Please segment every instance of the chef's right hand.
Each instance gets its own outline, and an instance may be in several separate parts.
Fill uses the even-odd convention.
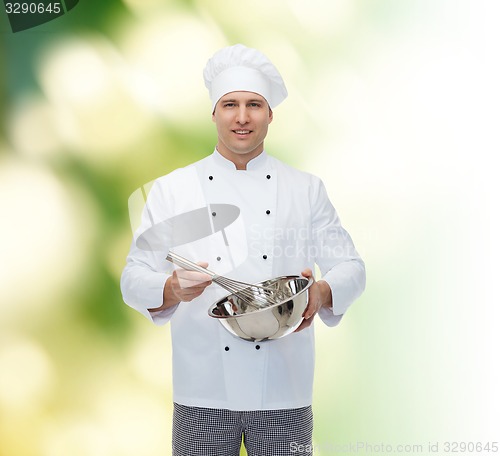
[[[182,301],[184,302],[188,302],[201,295],[207,286],[211,285],[211,278],[209,275],[200,272],[190,271],[183,269],[176,269],[173,273],[170,280],[170,290],[178,302]],[[206,268],[209,264],[205,262],[199,262],[198,265]]]

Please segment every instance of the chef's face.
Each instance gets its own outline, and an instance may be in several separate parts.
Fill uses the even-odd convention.
[[[264,140],[267,134],[269,124],[273,121],[273,114],[267,102],[262,96],[252,92],[241,91],[228,93],[221,98],[216,105],[212,118],[216,125],[218,134],[218,141],[217,148],[220,154],[233,161],[241,161],[241,159],[251,159],[262,153],[264,146]]]

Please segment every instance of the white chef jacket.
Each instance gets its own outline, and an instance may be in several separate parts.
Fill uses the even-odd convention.
[[[208,261],[210,270],[246,282],[257,282],[283,275],[298,275],[306,268],[314,269],[315,262],[332,290],[333,309],[320,309],[319,316],[327,326],[336,326],[352,302],[363,292],[365,284],[365,269],[348,233],[344,230],[319,178],[291,167],[263,152],[248,163],[246,170],[236,170],[235,165],[215,151],[211,156],[159,178],[154,184],[148,196],[148,211],[138,232],[143,232],[152,224],[195,209],[221,203],[232,204],[240,208],[240,215],[232,226],[198,241],[175,247],[173,251],[194,261]],[[242,340],[232,335],[215,319],[208,316],[208,307],[228,293],[215,284],[210,285],[200,297],[159,312],[147,311],[162,306],[164,284],[174,268],[165,258],[169,245],[162,251],[141,250],[133,242],[121,280],[123,300],[156,324],[171,323],[173,370],[173,401],[184,405],[235,410],[254,410],[296,408],[311,405],[314,367],[314,326],[277,340],[254,342]]]

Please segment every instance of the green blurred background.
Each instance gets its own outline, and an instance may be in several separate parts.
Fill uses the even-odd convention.
[[[498,54],[500,5],[495,0],[281,0],[240,3],[223,0],[84,0],[60,19],[13,35],[4,12],[0,13],[1,64],[0,199],[0,456],[151,456],[170,454],[171,412],[169,328],[156,328],[121,302],[119,279],[131,239],[127,202],[131,193],[146,182],[211,153],[216,139],[202,77],[203,64],[219,47],[240,42],[260,49],[276,63],[289,87],[289,99],[277,109],[266,145],[268,152],[297,167],[320,175],[367,265],[368,288],[337,328],[329,329],[317,322],[317,364],[314,402],[316,454],[391,453],[432,454],[427,445],[438,443],[442,453],[446,441],[477,442],[499,441],[499,299],[496,291],[498,242],[498,178],[500,74]]]

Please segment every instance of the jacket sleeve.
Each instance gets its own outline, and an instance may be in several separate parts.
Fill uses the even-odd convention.
[[[163,302],[163,291],[165,283],[170,275],[167,271],[162,271],[154,265],[158,264],[158,259],[156,253],[139,250],[133,241],[127,260],[127,263],[122,273],[120,285],[124,302],[132,308],[138,311],[155,324],[159,325],[166,324],[174,314],[177,306],[171,308],[160,312],[151,312],[147,309],[152,309],[160,307]]]
[[[163,291],[165,283],[173,270],[172,265],[165,259],[168,252],[168,247],[159,248],[157,240],[143,235],[148,233],[148,229],[156,228],[155,223],[165,218],[164,208],[165,204],[163,192],[159,184],[155,183],[150,192],[143,210],[140,227],[134,234],[134,238],[127,258],[126,265],[122,273],[120,284],[124,302],[139,312],[155,324],[160,325],[167,323],[173,315],[177,306],[158,312],[151,312],[147,309],[159,308],[163,302]]]
[[[312,215],[313,221],[312,232],[316,255],[315,261],[320,269],[323,278],[331,287],[333,305],[332,309],[323,308],[318,313],[323,322],[329,326],[334,326],[339,323],[343,315],[349,307],[364,291],[366,279],[364,262],[359,255],[348,232],[343,228],[337,213],[330,201],[323,183],[318,179],[313,188],[311,197],[313,210]]]

